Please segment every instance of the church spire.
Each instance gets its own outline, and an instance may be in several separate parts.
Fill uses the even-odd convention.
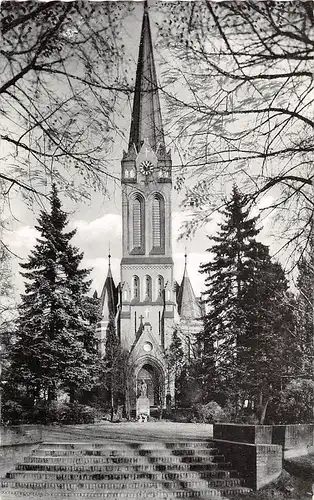
[[[185,249],[185,263],[183,277],[179,290],[177,299],[178,307],[178,312],[181,318],[189,320],[199,319],[201,316],[201,308],[199,302],[196,297],[191,283],[188,275],[187,266],[187,253]]]
[[[110,258],[111,260],[110,250],[109,248],[108,261],[108,270],[107,275],[103,289],[100,298],[102,313],[104,319],[108,320],[115,317],[116,312],[116,308],[118,299],[117,294],[117,290],[112,276]]]
[[[138,152],[145,138],[147,139],[152,149],[156,151],[160,145],[164,149],[165,145],[160,104],[158,93],[158,86],[154,59],[151,33],[147,2],[145,0],[138,60],[136,78],[129,142],[129,148],[135,145]]]

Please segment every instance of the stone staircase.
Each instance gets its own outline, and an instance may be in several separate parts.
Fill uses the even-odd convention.
[[[222,500],[236,495],[248,493],[250,489],[244,486],[243,481],[219,453],[212,443],[207,441],[165,442],[109,442],[43,443],[19,464],[0,481],[0,499],[5,500],[23,498],[28,500],[43,499],[59,499],[76,500],[80,498],[97,499],[147,499],[164,500],[182,498],[205,500]]]

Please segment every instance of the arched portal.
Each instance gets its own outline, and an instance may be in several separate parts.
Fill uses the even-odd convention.
[[[142,385],[142,381],[144,381],[147,387],[147,396],[149,400],[151,406],[159,406],[161,402],[162,398],[163,388],[164,381],[160,370],[156,367],[149,363],[145,363],[138,372],[137,377],[137,392],[139,393]],[[136,395],[139,396],[139,394]]]

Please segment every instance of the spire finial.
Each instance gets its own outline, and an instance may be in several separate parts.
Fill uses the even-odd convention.
[[[108,263],[110,269],[111,263],[111,256],[110,247],[110,243],[109,241],[108,250]]]
[[[146,0],[144,0],[144,13],[148,12],[148,1]]]
[[[185,267],[187,267],[187,256],[188,258],[187,253],[187,248],[185,245],[185,252],[184,256],[185,260]]]

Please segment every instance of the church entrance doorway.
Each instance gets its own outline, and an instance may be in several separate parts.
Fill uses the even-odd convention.
[[[154,367],[149,364],[146,364],[138,371],[137,382],[138,393],[139,392],[143,382],[144,382],[147,388],[147,397],[149,400],[151,406],[158,406],[160,399],[160,379],[158,371]]]

